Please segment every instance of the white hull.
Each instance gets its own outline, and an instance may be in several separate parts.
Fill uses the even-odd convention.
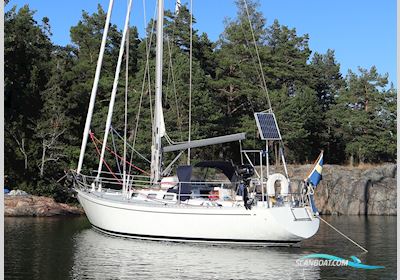
[[[194,242],[229,243],[252,245],[292,245],[300,241],[312,237],[319,229],[319,219],[309,215],[306,208],[293,208],[287,206],[268,208],[260,206],[256,206],[247,211],[244,207],[215,207],[193,206],[182,204],[169,205],[150,203],[140,203],[130,200],[124,200],[110,199],[110,195],[100,192],[92,192],[77,190],[79,200],[84,209],[91,224],[97,229],[109,234],[133,238],[176,241]]]

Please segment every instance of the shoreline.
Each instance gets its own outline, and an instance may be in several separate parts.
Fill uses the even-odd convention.
[[[56,202],[53,198],[43,196],[27,195],[4,195],[4,217],[43,217],[66,216],[79,216],[84,215],[83,207],[64,203],[60,203]]]
[[[323,179],[316,189],[315,202],[320,214],[324,216],[337,216],[341,215],[350,216],[397,216],[397,166],[394,164],[386,164],[374,166],[365,166],[361,168],[326,164],[323,168]],[[83,208],[79,205],[74,205],[56,202],[53,198],[43,196],[25,195],[4,195],[5,217],[41,217],[64,216],[76,216],[85,215]],[[312,165],[288,165],[288,171],[294,191],[307,173]],[[271,166],[272,171],[283,173],[282,166]]]

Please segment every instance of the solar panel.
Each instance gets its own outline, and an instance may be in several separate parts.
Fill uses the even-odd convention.
[[[275,117],[274,113],[255,113],[255,117],[260,136],[262,140],[281,140],[281,136],[280,133]]]

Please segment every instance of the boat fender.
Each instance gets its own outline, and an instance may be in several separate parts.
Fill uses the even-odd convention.
[[[269,197],[275,196],[275,183],[276,181],[280,181],[281,185],[281,190],[280,195],[283,196],[287,196],[289,191],[289,182],[287,178],[282,174],[278,173],[276,173],[269,176],[267,182],[267,193]]]

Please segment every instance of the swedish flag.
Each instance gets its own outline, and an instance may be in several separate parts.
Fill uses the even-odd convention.
[[[322,150],[318,158],[314,167],[311,171],[306,179],[314,188],[316,187],[322,178],[322,174],[323,158],[323,152]]]

